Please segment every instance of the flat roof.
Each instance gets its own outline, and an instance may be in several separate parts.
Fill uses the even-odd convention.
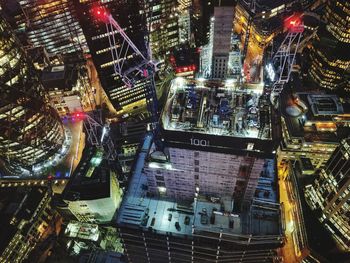
[[[102,155],[100,150],[95,147],[86,146],[84,150],[80,161],[71,178],[68,183],[63,192],[63,199],[72,201],[77,200],[89,200],[96,199],[105,198],[110,196],[110,176],[111,171],[107,160],[102,159]]]
[[[327,142],[339,142],[345,133],[342,127],[344,123],[350,123],[350,110],[349,105],[343,103],[337,95],[323,93],[319,91],[315,92],[298,92],[294,94],[287,88],[281,95],[281,112],[286,124],[290,136],[296,138],[296,137],[303,138],[308,142],[314,142],[318,141]]]
[[[264,121],[260,118],[261,107],[266,106],[259,103],[260,94],[254,90],[238,89],[228,85],[216,86],[208,82],[204,82],[177,78],[172,83],[168,97],[166,106],[163,112],[163,128],[169,130],[177,130],[210,134],[234,137],[270,139],[271,135],[269,127],[269,123],[261,123]]]
[[[169,232],[174,234],[189,235],[193,233],[204,231],[213,235],[218,234],[221,230],[228,235],[243,236],[252,234],[258,236],[281,236],[281,230],[280,213],[277,194],[273,189],[272,185],[277,183],[275,179],[274,166],[274,161],[271,159],[265,167],[265,171],[258,184],[254,205],[238,214],[232,212],[232,202],[231,198],[221,198],[220,202],[208,201],[204,197],[200,197],[195,201],[184,204],[167,199],[163,199],[159,197],[150,197],[147,193],[147,177],[141,173],[144,166],[152,144],[152,134],[147,134],[145,138],[132,174],[128,190],[124,196],[122,204],[119,209],[117,220],[117,225],[121,227],[126,226],[133,228],[142,228],[164,233]]]
[[[174,143],[204,146],[212,146],[212,151],[221,150],[234,151],[246,154],[248,152],[262,155],[266,153],[271,154],[274,150],[274,132],[271,126],[272,120],[271,105],[269,99],[261,95],[261,91],[254,89],[242,89],[237,86],[238,84],[228,80],[224,82],[220,81],[216,81],[175,78],[172,82],[169,91],[166,103],[161,116],[162,128],[162,134],[165,140],[165,144],[170,144]]]

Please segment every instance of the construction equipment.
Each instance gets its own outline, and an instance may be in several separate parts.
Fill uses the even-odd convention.
[[[83,122],[85,132],[87,136],[87,141],[90,146],[94,146],[103,149],[105,154],[104,158],[108,160],[115,160],[117,156],[113,141],[110,135],[110,125],[108,121],[103,121],[102,114],[101,110],[96,110],[89,112],[76,112],[70,117],[75,120],[82,120]]]
[[[300,14],[295,14],[285,19],[284,26],[288,33],[282,42],[280,46],[273,56],[271,63],[266,66],[267,71],[270,76],[270,78],[273,83],[271,93],[271,101],[275,104],[277,98],[282,91],[285,84],[289,82],[290,76],[295,62],[295,58],[299,47],[302,34],[304,30],[304,26]]]
[[[158,100],[156,95],[155,74],[158,69],[158,64],[150,59],[150,52],[144,52],[148,54],[143,54],[127,35],[110,13],[103,6],[95,6],[90,10],[93,16],[100,21],[105,23],[110,46],[111,55],[113,60],[113,66],[115,75],[119,77],[128,87],[132,88],[137,83],[142,83],[145,87],[145,91],[147,107],[148,110],[151,115],[151,126],[154,136],[157,148],[161,147],[157,142],[159,127],[158,121],[159,117],[158,106]],[[135,66],[131,66],[125,63],[130,56],[136,61]],[[117,33],[121,37],[117,39],[116,38]]]

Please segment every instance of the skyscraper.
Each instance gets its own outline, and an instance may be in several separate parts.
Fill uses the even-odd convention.
[[[232,43],[231,42],[233,19],[233,7],[214,7],[214,15],[211,19],[209,42],[208,45],[204,46],[201,53],[201,74],[205,77],[209,77],[215,79],[223,79],[227,77],[229,68],[229,54],[231,50]]]
[[[350,56],[348,52],[342,52],[350,49],[350,35],[349,31],[350,23],[350,2],[346,0],[339,0],[335,2],[328,0],[326,6],[324,16],[324,18],[327,24],[321,27],[317,33],[317,37],[312,46],[310,52],[311,67],[310,72],[311,78],[320,86],[324,88],[339,91],[344,94],[350,94]]]
[[[26,55],[11,29],[4,19],[0,17],[0,90],[1,94],[0,101],[0,156],[1,164],[6,167],[6,172],[23,174],[25,171],[29,172],[32,170],[32,166],[45,160],[59,151],[64,141],[64,130],[57,113],[46,103],[45,98],[44,90],[33,71],[32,66],[27,60]]]
[[[307,186],[305,192],[306,198],[310,206],[315,212],[319,219],[332,234],[335,239],[345,251],[350,251],[350,139],[344,139],[341,144],[334,152],[328,161],[325,168],[321,170],[318,177],[312,185]]]
[[[150,147],[152,139],[150,135],[146,137],[135,166],[129,187],[118,213],[117,224],[124,246],[126,255],[131,262],[272,262],[277,258],[277,250],[283,243],[282,233],[281,214],[276,187],[276,179],[274,167],[274,148],[268,104],[256,94],[239,91],[235,92],[227,86],[214,87],[208,83],[188,81],[179,78],[173,81],[162,116],[163,152]]]
[[[23,39],[30,47],[38,47],[43,46],[47,50],[49,54],[68,53],[86,50],[87,48],[85,38],[77,20],[74,10],[72,1],[66,0],[42,1],[31,0],[27,1],[19,0],[10,1],[6,0],[3,4],[4,10],[14,18],[13,24],[17,34],[20,35],[24,34]]]
[[[146,29],[145,16],[140,14],[140,4],[138,0],[129,0],[101,1],[95,0],[81,1],[75,0],[74,3],[78,18],[82,28],[94,63],[102,86],[114,107],[118,111],[131,111],[141,106],[145,105],[145,83],[141,81],[136,83],[132,89],[126,86],[118,76],[114,73],[114,63],[112,58],[109,40],[105,23],[96,18],[92,13],[92,8],[99,5],[107,10],[120,25],[131,40],[143,54],[147,53],[145,38]],[[139,61],[133,55],[130,49],[124,65],[130,68],[135,66]],[[117,44],[122,44],[123,38],[114,30]]]
[[[179,43],[179,16],[178,5],[177,1],[171,0],[155,0],[151,1],[142,1],[145,3],[141,6],[143,11],[140,13],[145,13],[147,21],[148,32],[150,39],[150,47],[152,51],[152,56],[156,59],[164,59],[164,56],[168,53],[170,49],[178,45]]]

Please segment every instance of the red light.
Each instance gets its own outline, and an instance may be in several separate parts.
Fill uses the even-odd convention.
[[[47,178],[48,180],[52,180],[53,178],[52,174],[51,176],[50,174]]]
[[[103,22],[107,22],[108,18],[109,15],[107,11],[104,7],[98,6],[93,6],[95,7],[91,8],[91,12],[94,17],[98,20]]]
[[[284,20],[284,25],[285,29],[295,32],[300,32],[298,31],[303,30],[303,28],[301,16],[300,14],[295,14],[289,17]]]

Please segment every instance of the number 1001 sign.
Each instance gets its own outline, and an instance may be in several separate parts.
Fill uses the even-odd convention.
[[[191,145],[200,146],[209,146],[210,144],[209,140],[194,139],[192,138],[190,139]]]

